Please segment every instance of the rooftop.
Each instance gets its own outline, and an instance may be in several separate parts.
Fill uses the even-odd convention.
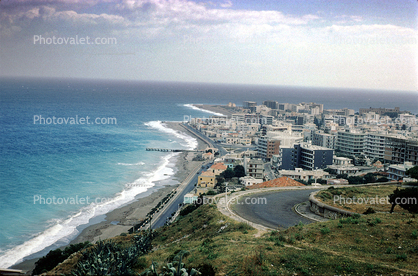
[[[250,186],[249,189],[269,188],[270,187],[288,187],[305,186],[305,185],[288,177],[281,177],[276,179],[275,179],[257,184]]]
[[[223,164],[225,163],[215,163],[217,164],[213,164],[210,168],[216,170],[225,170],[228,168]]]
[[[209,171],[205,171],[201,173],[201,176],[205,176],[214,177],[215,176],[213,172]]]

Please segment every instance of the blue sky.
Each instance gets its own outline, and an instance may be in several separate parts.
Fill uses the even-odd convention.
[[[1,0],[0,5],[0,76],[63,77],[228,83],[357,88],[417,91],[417,2],[410,0],[325,0],[307,1],[297,0],[231,1],[143,0],[12,0]],[[88,38],[91,44],[70,44],[71,39]],[[106,42],[99,45],[95,39]]]

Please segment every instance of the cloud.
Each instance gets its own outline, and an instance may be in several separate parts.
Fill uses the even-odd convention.
[[[227,1],[221,4],[220,3],[220,7],[225,8],[229,8],[233,6],[232,1],[228,0]]]

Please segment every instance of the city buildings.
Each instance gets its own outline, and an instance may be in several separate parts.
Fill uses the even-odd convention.
[[[414,167],[411,162],[406,162],[403,164],[390,165],[388,169],[389,179],[392,180],[402,180],[405,176],[406,178],[406,171],[411,168]]]
[[[234,158],[230,155],[222,160],[225,164],[215,164],[209,171],[215,174],[219,174],[228,167],[232,168],[242,163],[248,176],[241,181],[246,186],[265,178],[263,166],[272,166],[276,173],[280,170],[287,170],[294,178],[307,179],[314,176],[313,172],[326,167],[331,174],[352,175],[360,171],[375,170],[387,171],[389,165],[404,164],[418,165],[418,116],[400,110],[400,108],[375,108],[361,109],[360,113],[348,108],[336,109],[324,109],[323,104],[313,103],[280,103],[274,100],[265,100],[261,106],[252,101],[244,101],[242,107],[234,106],[231,102],[231,117],[216,116],[201,119],[193,118],[189,124],[202,133],[218,142],[230,145],[228,149],[231,153],[240,151],[240,157]],[[206,154],[205,159],[213,158],[210,154]],[[377,167],[376,160],[381,160]],[[329,177],[324,173],[323,178]],[[392,174],[395,180],[396,175]]]
[[[284,176],[297,180],[308,181],[312,179],[325,179],[329,177],[329,173],[322,170],[304,170],[300,168],[296,168],[293,170],[280,170],[279,172],[280,176]]]
[[[248,176],[258,179],[263,179],[264,175],[264,163],[261,159],[255,158],[252,159],[244,158],[244,166],[247,177]]]
[[[198,184],[197,182],[198,187],[209,188],[214,188],[216,184],[216,179],[215,174],[211,171],[205,171],[203,172],[198,177]]]
[[[338,131],[337,137],[336,148],[342,154],[350,155],[351,156],[360,155],[364,150],[364,141],[365,133],[352,130],[347,129],[349,130],[342,131]]]
[[[296,144],[292,147],[286,147],[280,148],[280,155],[278,163],[278,167],[283,170],[293,170],[296,168],[301,168],[305,170],[325,169],[328,165],[332,165],[333,161],[333,150],[328,148],[313,145],[310,143],[299,143],[301,144]]]

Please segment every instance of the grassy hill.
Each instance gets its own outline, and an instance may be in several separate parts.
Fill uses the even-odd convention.
[[[242,275],[312,275],[325,274],[329,275],[342,274],[418,274],[418,220],[414,215],[402,213],[390,214],[373,214],[320,223],[305,225],[298,225],[281,232],[272,232],[259,236],[256,230],[245,224],[236,222],[224,216],[217,210],[215,205],[204,205],[179,219],[171,225],[157,230],[152,241],[152,250],[144,255],[137,257],[132,266],[132,272],[140,273],[150,266],[153,261],[162,266],[171,261],[178,252],[185,250],[189,252],[182,260],[187,268],[197,268],[205,275]],[[47,274],[70,274],[83,254],[78,252]],[[132,245],[137,234],[115,237],[109,241],[116,245],[113,250],[122,250]]]

